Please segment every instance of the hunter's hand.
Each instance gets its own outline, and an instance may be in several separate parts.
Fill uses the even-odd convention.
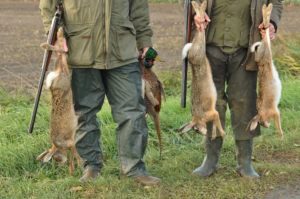
[[[140,49],[139,54],[139,58],[142,59],[144,58],[147,51],[148,51],[149,47],[145,47],[142,49]]]
[[[269,28],[269,32],[270,38],[271,40],[275,39],[275,34],[276,36],[275,29],[275,28],[273,24],[271,23],[270,22]],[[260,31],[260,33],[263,39],[265,37],[266,31],[264,26],[262,22],[258,27]]]
[[[204,18],[199,17],[201,16],[195,15],[194,18],[194,22],[197,28],[200,32],[205,31],[206,28],[209,22],[211,21],[208,15],[207,16],[206,12]]]

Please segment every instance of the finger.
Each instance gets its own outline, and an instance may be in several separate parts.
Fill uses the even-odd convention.
[[[205,21],[210,22],[211,21],[208,15],[206,13],[204,17],[205,19]]]
[[[275,34],[270,34],[270,39],[273,40],[275,39]]]

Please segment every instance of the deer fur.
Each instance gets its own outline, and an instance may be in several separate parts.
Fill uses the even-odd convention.
[[[256,43],[251,46],[251,51],[255,53],[255,60],[258,65],[258,91],[257,106],[258,114],[249,122],[248,130],[252,131],[257,128],[258,123],[265,127],[270,127],[270,120],[273,119],[280,136],[283,138],[283,132],[281,126],[280,113],[278,107],[281,95],[282,88],[278,73],[276,69],[272,59],[271,42],[269,34],[270,17],[272,10],[272,6],[271,2],[268,6],[264,5],[262,8],[263,22],[266,32],[265,36],[261,41]]]
[[[206,56],[206,49],[205,32],[197,31],[193,40],[192,43],[186,44],[184,48],[182,53],[184,58],[187,56],[192,69],[192,94],[191,98],[192,106],[192,120],[190,123],[186,124],[179,129],[183,133],[187,132],[193,128],[197,130],[202,134],[206,135],[207,131],[206,122],[213,122],[212,139],[215,139],[217,136],[217,129],[220,137],[224,137],[225,133],[222,126],[220,121],[219,114],[216,110],[217,92],[213,81],[210,63],[209,62]],[[197,15],[201,17],[204,21],[205,12],[207,5],[207,1],[205,0],[200,5],[196,2],[192,0],[192,5]]]
[[[160,156],[161,158],[162,150],[162,141],[160,123],[160,119],[159,115],[161,107],[162,101],[162,99],[165,99],[164,91],[162,83],[160,81],[156,75],[151,69],[152,68],[145,68],[141,60],[140,62],[142,74],[142,95],[145,101],[146,108],[146,112],[150,115],[154,122],[154,123],[158,138],[160,151]]]
[[[71,76],[67,62],[67,55],[68,49],[66,44],[66,40],[64,36],[64,32],[62,27],[59,27],[57,34],[57,40],[54,46],[46,43],[42,43],[41,47],[45,49],[50,50],[55,52],[57,57],[55,65],[55,70],[49,73],[46,79],[46,88],[50,89],[52,97],[52,105],[50,125],[50,136],[52,143],[52,147],[41,154],[36,158],[44,163],[49,162],[52,158],[61,163],[62,164],[66,162],[69,156],[69,168],[70,174],[73,174],[74,168],[74,157],[76,158],[78,163],[80,163],[80,159],[77,153],[74,142],[75,137],[75,133],[77,126],[77,119],[73,105],[73,99],[71,87]],[[69,155],[68,156],[68,150],[70,150]]]

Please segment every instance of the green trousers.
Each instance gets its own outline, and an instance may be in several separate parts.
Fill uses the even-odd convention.
[[[256,91],[257,79],[257,71],[246,71],[245,66],[242,65],[247,53],[247,49],[242,48],[231,54],[226,54],[218,46],[207,46],[207,56],[212,68],[213,79],[216,87],[218,96],[216,108],[220,115],[221,122],[225,130],[225,120],[227,105],[228,103],[231,114],[231,123],[235,139],[238,140],[248,140],[260,134],[260,129],[258,128],[251,132],[246,131],[250,120],[257,114],[256,105],[256,101],[257,95]],[[208,126],[208,134],[210,137],[211,131],[211,123]]]
[[[130,176],[143,175],[146,171],[145,165],[142,159],[144,155],[147,143],[148,132],[145,117],[145,108],[144,101],[141,94],[141,72],[138,63],[131,64],[108,70],[103,70],[88,68],[76,68],[72,70],[72,87],[74,98],[75,110],[79,117],[78,129],[76,133],[76,147],[80,156],[84,162],[84,166],[91,165],[102,167],[102,156],[100,135],[100,126],[96,114],[100,111],[106,95],[111,107],[113,118],[117,125],[116,134],[122,174]]]

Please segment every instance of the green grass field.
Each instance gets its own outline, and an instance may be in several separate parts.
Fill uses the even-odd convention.
[[[23,91],[15,91],[11,93],[0,89],[0,199],[39,198],[123,198],[244,198],[262,198],[268,192],[275,189],[280,185],[299,182],[300,174],[300,165],[299,161],[300,153],[300,102],[300,40],[299,36],[289,36],[287,41],[281,37],[274,42],[274,51],[275,63],[280,72],[283,85],[282,98],[279,106],[282,116],[282,123],[285,135],[284,141],[280,140],[272,124],[271,129],[262,129],[262,136],[255,139],[254,156],[254,166],[262,176],[260,180],[254,181],[241,178],[235,172],[236,163],[234,142],[230,126],[226,130],[227,134],[222,151],[219,171],[209,179],[200,179],[191,175],[192,170],[200,165],[205,154],[202,142],[203,136],[195,133],[179,136],[175,130],[191,119],[189,99],[187,109],[180,108],[180,72],[158,73],[166,89],[167,98],[162,108],[161,117],[163,136],[163,159],[159,160],[159,151],[157,138],[152,121],[148,117],[149,131],[149,138],[147,151],[145,158],[150,174],[161,177],[162,181],[161,187],[145,188],[138,185],[129,179],[119,179],[119,164],[114,131],[115,125],[111,116],[109,104],[105,104],[99,116],[102,122],[102,139],[104,155],[104,167],[100,177],[94,182],[82,185],[78,180],[81,175],[81,169],[77,168],[73,177],[69,175],[67,166],[59,166],[54,163],[42,165],[35,160],[36,156],[50,146],[49,129],[50,100],[48,91],[44,91],[40,105],[33,135],[28,135],[27,131],[33,104],[33,96],[24,96]],[[228,113],[227,124],[230,122]]]
[[[191,118],[190,113],[190,106],[183,110],[179,104],[180,99],[178,94],[167,96],[167,100],[164,104],[161,114],[164,147],[162,160],[159,160],[158,144],[152,121],[148,119],[150,132],[148,149],[145,157],[150,173],[162,178],[162,185],[154,188],[144,188],[134,183],[129,179],[119,179],[119,165],[116,147],[114,130],[115,126],[112,120],[109,107],[107,102],[99,116],[102,120],[103,139],[102,140],[105,157],[105,166],[98,180],[89,184],[80,184],[78,180],[82,172],[78,167],[74,176],[69,176],[67,167],[54,164],[42,165],[34,159],[37,155],[50,146],[48,133],[49,111],[49,99],[44,97],[39,109],[34,135],[27,135],[27,129],[32,107],[32,98],[18,94],[10,95],[3,91],[0,91],[0,198],[214,198],[260,198],[266,192],[274,188],[278,184],[299,179],[300,175],[299,163],[294,162],[294,158],[299,158],[300,146],[299,132],[300,128],[299,120],[300,114],[300,80],[295,78],[283,78],[283,91],[280,107],[282,114],[282,122],[286,140],[280,141],[273,127],[269,129],[263,129],[262,136],[256,139],[254,153],[255,161],[254,166],[263,177],[258,181],[250,181],[239,177],[235,172],[236,162],[234,158],[235,153],[231,129],[227,128],[227,135],[222,152],[219,171],[209,179],[202,179],[191,176],[191,171],[200,164],[204,156],[204,150],[201,144],[203,137],[198,134],[191,133],[181,137],[176,133],[176,129]],[[45,97],[50,93],[44,92]]]

